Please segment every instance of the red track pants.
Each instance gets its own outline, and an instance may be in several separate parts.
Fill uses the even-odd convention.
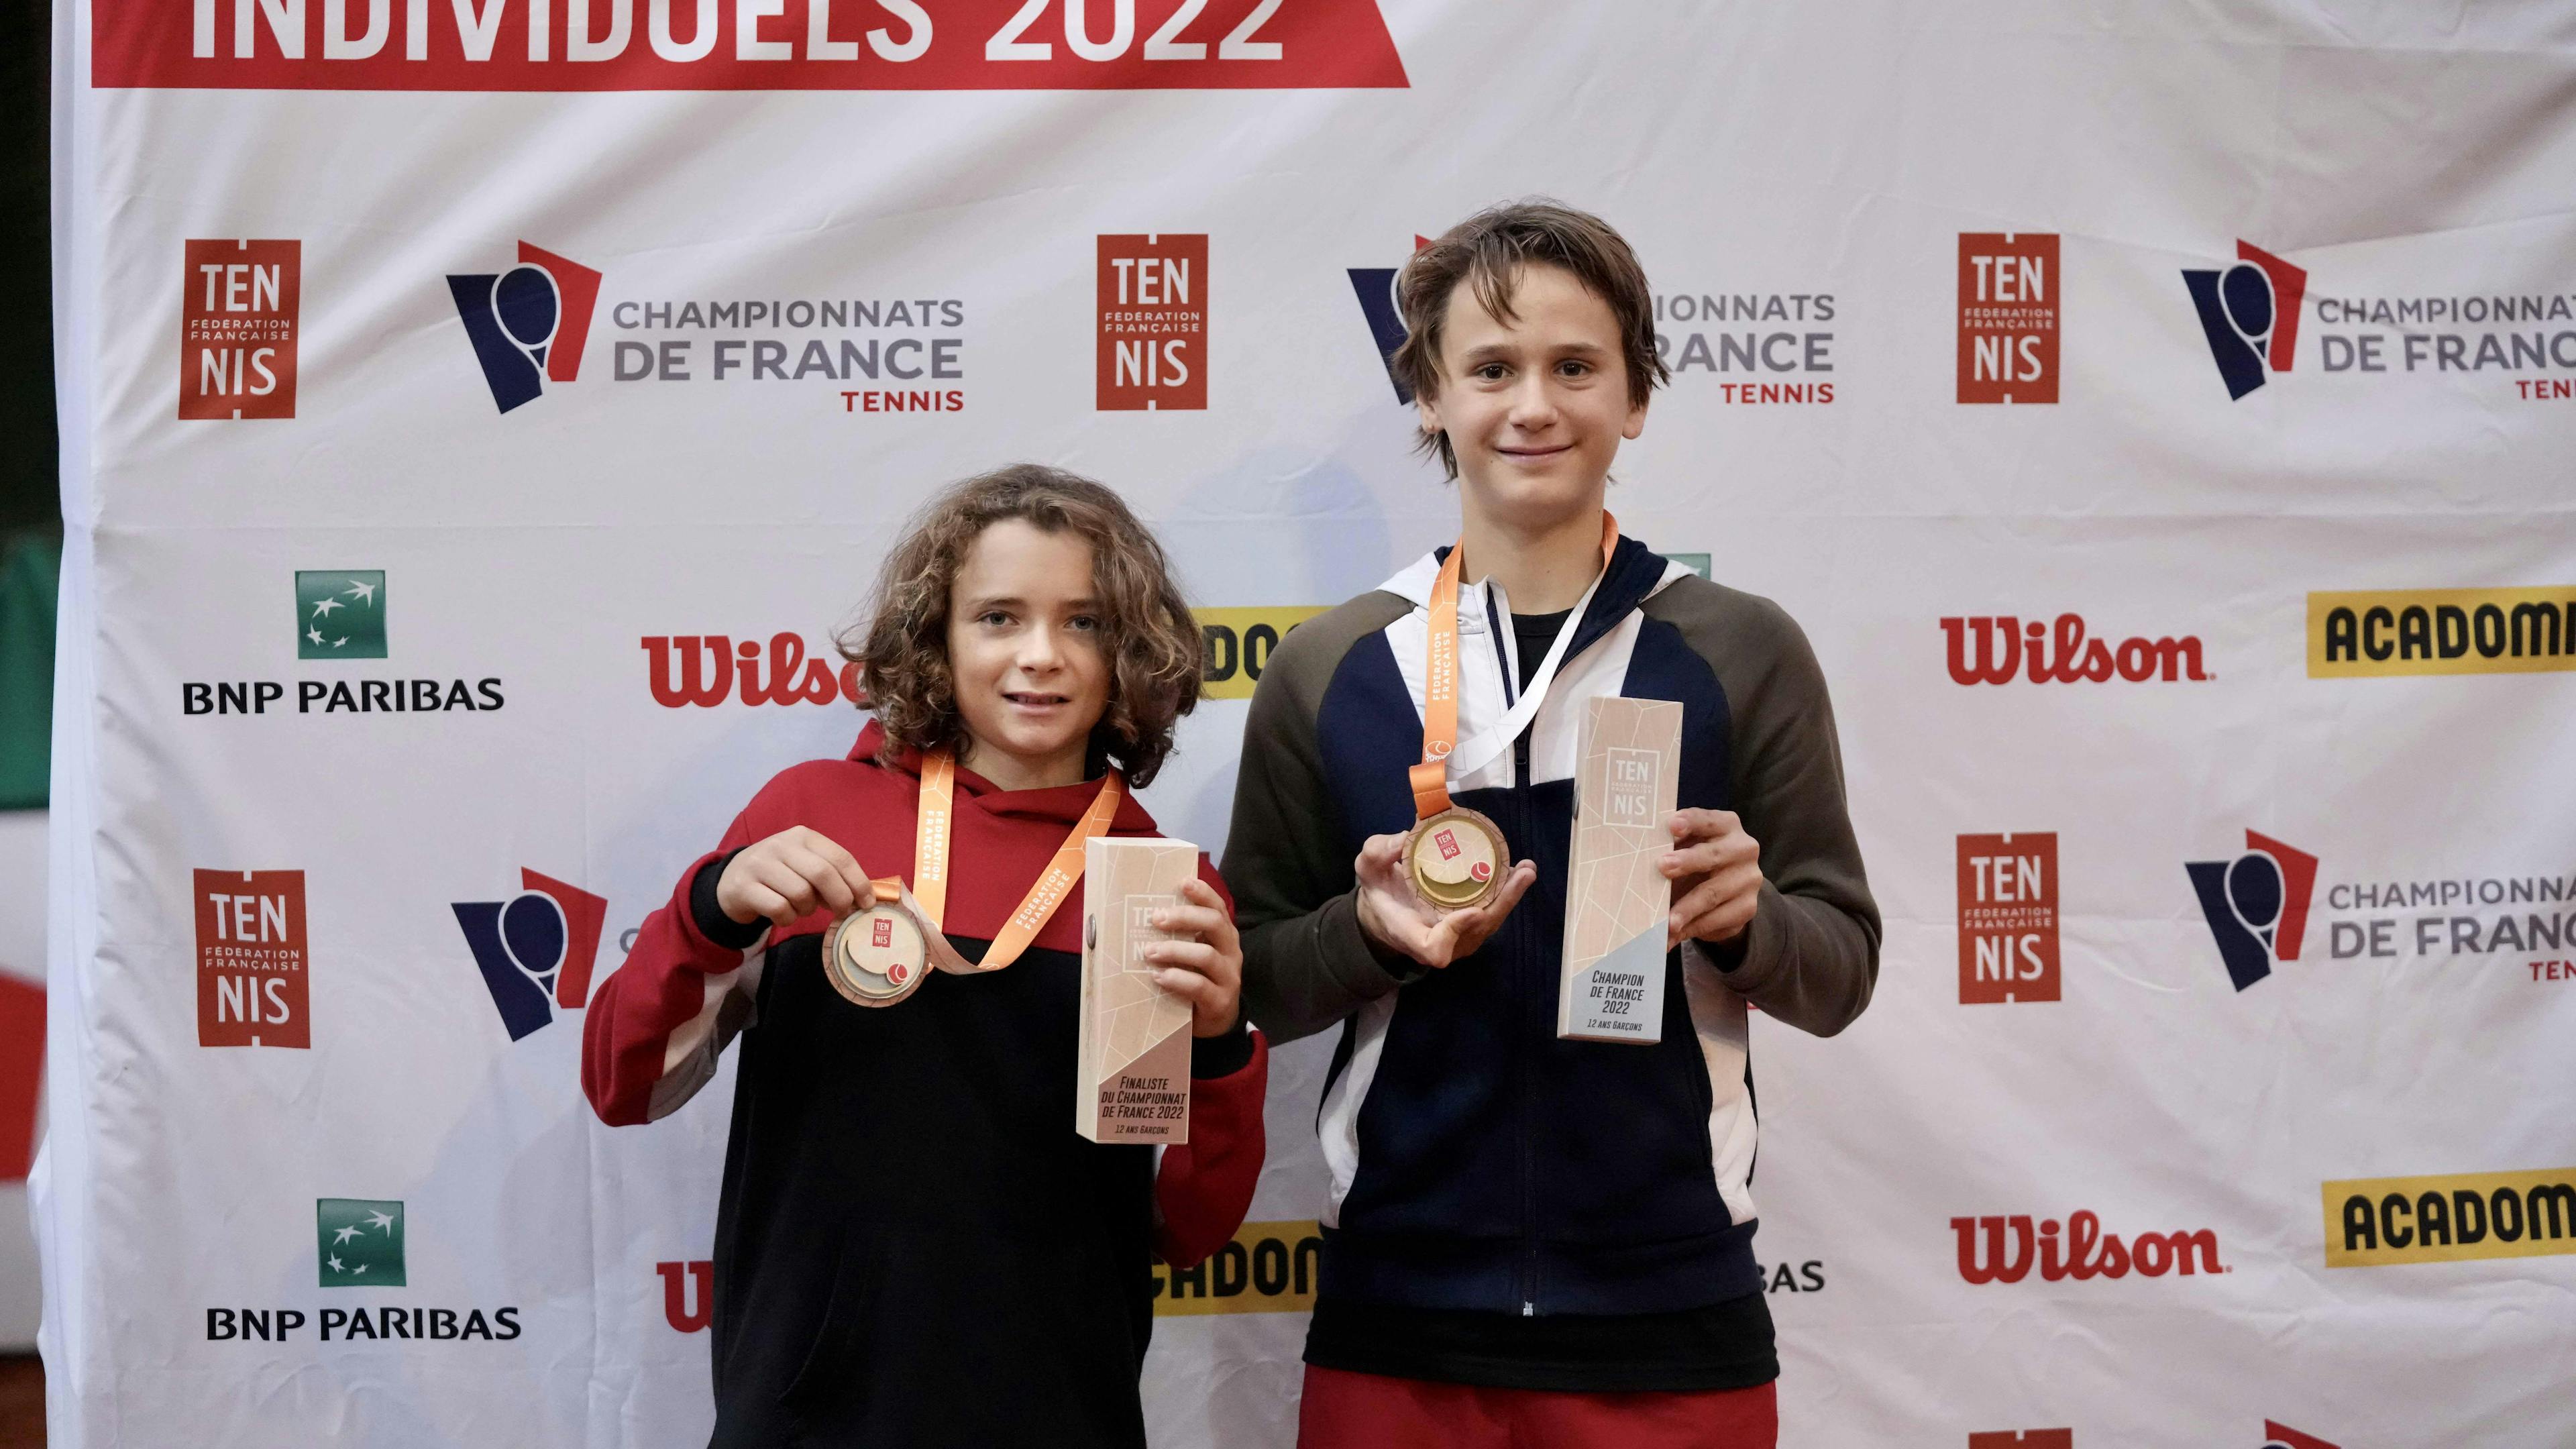
[[[1730,1391],[1581,1393],[1482,1387],[1366,1374],[1311,1366],[1305,1372],[1298,1449],[1631,1449],[1774,1449],[1778,1440],[1774,1384]]]

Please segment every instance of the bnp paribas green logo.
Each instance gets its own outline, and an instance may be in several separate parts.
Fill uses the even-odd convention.
[[[377,570],[298,571],[295,576],[298,607],[298,657],[302,659],[386,659],[385,572]]]
[[[320,1287],[406,1286],[404,1247],[404,1205],[400,1200],[317,1199],[317,1227]]]
[[[1699,553],[1670,553],[1665,556],[1672,561],[1681,564],[1704,579],[1711,578],[1711,555],[1704,552]]]

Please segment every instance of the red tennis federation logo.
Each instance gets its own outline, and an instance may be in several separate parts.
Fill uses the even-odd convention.
[[[295,415],[300,298],[300,240],[189,240],[184,243],[183,328],[178,416],[181,420],[291,418]]]
[[[1440,849],[1444,859],[1454,859],[1460,853],[1452,830],[1445,828],[1435,834],[1433,838]]]
[[[259,1046],[301,1048],[311,1047],[305,880],[302,870],[235,871],[198,869],[192,873],[198,964],[198,1023],[201,1047]]]
[[[2057,1001],[2061,996],[2057,839],[2054,832],[1960,836],[1956,841],[1959,926],[1959,991],[1962,1004]]]
[[[1097,236],[1097,410],[1206,410],[1208,239],[1206,235],[1128,234]]]

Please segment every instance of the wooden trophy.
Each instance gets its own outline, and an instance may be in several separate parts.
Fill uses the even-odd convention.
[[[1172,937],[1150,924],[1153,912],[1180,904],[1179,887],[1198,876],[1198,848],[1184,841],[1094,838],[1086,843],[1076,1131],[1093,1142],[1185,1143],[1188,1139],[1192,1009],[1185,1000],[1164,990],[1154,979],[1155,966],[1136,957],[1145,945]]]
[[[1639,1044],[1659,1043],[1664,1009],[1671,884],[1659,871],[1659,860],[1674,847],[1667,823],[1676,805],[1681,703],[1626,698],[1588,700],[1580,732],[1557,1028],[1559,1038]]]

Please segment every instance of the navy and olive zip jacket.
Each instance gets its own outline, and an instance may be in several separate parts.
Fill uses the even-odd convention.
[[[1245,929],[1246,1009],[1275,1042],[1341,1026],[1317,1124],[1331,1179],[1309,1363],[1366,1372],[1530,1388],[1699,1390],[1747,1387],[1777,1375],[1752,1241],[1757,1127],[1746,1031],[1748,1001],[1793,1027],[1832,1036],[1862,1012],[1875,981],[1880,926],[1851,829],[1827,688],[1802,631],[1773,603],[1711,583],[1623,537],[1535,720],[1493,763],[1450,785],[1454,800],[1494,818],[1538,878],[1500,929],[1475,955],[1432,972],[1374,950],[1357,925],[1352,861],[1366,839],[1414,824],[1406,769],[1419,759],[1428,598],[1441,554],[1421,558],[1382,587],[1297,627],[1274,652],[1252,702],[1224,871]],[[1587,698],[1616,695],[1683,703],[1679,805],[1734,811],[1760,846],[1764,883],[1751,927],[1721,947],[1690,943],[1670,954],[1660,1045],[1559,1041],[1555,1027],[1579,721]],[[1509,709],[1521,676],[1508,599],[1488,580],[1460,593],[1460,740],[1471,740]]]

